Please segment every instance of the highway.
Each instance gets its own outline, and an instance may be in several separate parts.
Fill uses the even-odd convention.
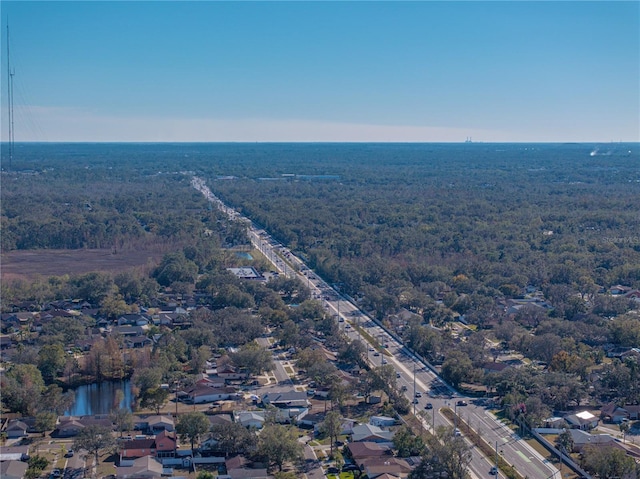
[[[396,371],[398,387],[406,387],[405,395],[413,404],[415,413],[426,411],[428,420],[422,420],[424,427],[445,425],[454,426],[440,411],[444,407],[452,408],[477,433],[496,449],[498,453],[524,477],[540,479],[561,479],[560,473],[556,467],[542,456],[510,429],[495,418],[486,406],[460,395],[441,380],[434,371],[421,362],[401,343],[370,318],[362,313],[355,304],[347,300],[314,273],[298,258],[285,247],[270,237],[267,232],[257,227],[221,202],[208,188],[203,180],[194,177],[192,185],[232,218],[247,223],[249,236],[254,247],[260,251],[280,272],[288,277],[298,277],[306,282],[314,297],[323,301],[325,305],[338,320],[340,325],[349,338],[362,340],[367,348],[369,361],[373,365],[391,364]],[[487,458],[474,446],[470,466],[472,478],[506,477],[501,473],[497,476],[488,473],[495,462],[494,458]],[[368,344],[360,334],[357,325],[371,337],[375,338],[378,344]],[[375,348],[384,343],[387,354],[382,354]],[[464,401],[466,405],[458,407],[458,401]],[[431,404],[432,409],[426,409],[427,402]]]

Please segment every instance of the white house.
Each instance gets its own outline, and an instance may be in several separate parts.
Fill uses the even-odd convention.
[[[364,441],[382,443],[387,442],[391,442],[394,434],[389,431],[383,431],[380,427],[368,424],[358,425],[353,427],[352,432],[352,442]]]
[[[196,404],[225,400],[237,399],[239,396],[236,388],[232,387],[216,388],[204,385],[199,385],[186,392],[185,402]]]
[[[280,423],[289,423],[293,421],[294,423],[298,423],[308,414],[309,408],[284,408],[282,409],[278,409],[276,413],[276,421]]]
[[[395,425],[397,421],[394,418],[385,416],[372,416],[369,421],[369,424],[380,427],[386,427]]]
[[[239,423],[248,428],[260,429],[263,427],[265,420],[263,412],[249,411],[241,411],[239,412],[234,412],[234,416],[235,422]]]
[[[588,430],[597,427],[599,420],[596,416],[587,411],[582,411],[575,414],[568,415],[564,417],[565,421],[573,428],[584,430]]]

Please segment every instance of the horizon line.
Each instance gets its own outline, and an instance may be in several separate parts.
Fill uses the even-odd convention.
[[[569,140],[563,141],[538,140],[532,141],[468,141],[464,140],[458,141],[349,141],[266,141],[262,140],[258,141],[157,141],[134,141],[130,140],[112,141],[84,140],[86,141],[16,141],[12,143],[14,146],[26,144],[450,144],[454,145],[461,144],[570,144],[640,144],[640,140],[612,140],[604,141],[600,140],[578,141],[573,141]],[[0,146],[9,145],[10,141],[0,141]]]

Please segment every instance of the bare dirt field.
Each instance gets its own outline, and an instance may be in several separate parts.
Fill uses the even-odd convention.
[[[28,279],[38,276],[60,276],[66,274],[80,274],[93,271],[116,272],[139,267],[151,267],[161,260],[163,253],[155,248],[151,250],[126,250],[120,251],[116,254],[110,249],[86,250],[43,250],[11,251],[0,256],[1,274],[2,281],[17,279]]]

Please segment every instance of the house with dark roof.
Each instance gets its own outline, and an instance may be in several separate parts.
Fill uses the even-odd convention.
[[[123,342],[126,348],[132,349],[137,348],[141,348],[152,345],[153,341],[148,337],[144,335],[137,336],[130,336],[123,338]]]
[[[351,442],[347,444],[348,455],[357,462],[358,461],[366,458],[388,456],[392,455],[392,451],[390,447],[373,442],[364,441],[362,442]]]
[[[485,374],[502,372],[504,370],[510,367],[511,366],[507,364],[502,362],[485,362],[482,366],[482,368]]]
[[[636,420],[640,419],[640,405],[629,405],[619,406],[612,402],[602,407],[600,416],[603,421],[619,424],[625,420]]]
[[[603,421],[618,424],[624,421],[629,419],[629,414],[627,410],[619,406],[612,402],[602,407],[601,410],[600,416]]]
[[[15,419],[10,421],[9,422],[5,430],[7,437],[11,439],[15,438],[19,438],[27,436],[27,431],[28,427],[26,423],[20,420]]]
[[[156,444],[155,439],[131,439],[133,440],[126,441],[122,443],[122,447],[120,455],[121,459],[132,458],[138,458],[146,456],[155,456],[156,448]]]
[[[246,379],[249,375],[245,372],[240,371],[230,364],[226,364],[216,369],[216,375],[220,378],[227,380],[237,380]]]
[[[59,416],[58,421],[58,426],[51,436],[60,437],[74,437],[84,428],[91,425],[96,425],[113,429],[113,423],[111,419],[106,416],[98,415],[96,416]]]
[[[262,397],[262,403],[266,405],[272,405],[279,408],[298,407],[309,407],[309,402],[307,398],[307,393],[303,391],[298,391],[292,390],[283,392],[269,393]]]
[[[118,317],[117,322],[118,326],[128,325],[133,326],[145,326],[151,323],[152,319],[148,315],[140,313],[135,313],[131,314],[124,314]]]

